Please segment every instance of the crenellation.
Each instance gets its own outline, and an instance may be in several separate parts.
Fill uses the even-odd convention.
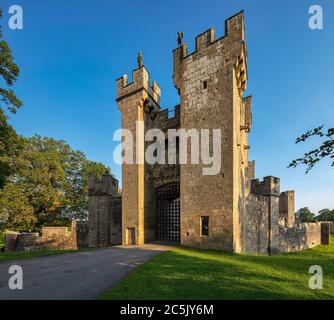
[[[292,226],[295,222],[295,191],[288,191],[280,193],[280,197],[279,207],[280,213],[280,217],[283,219],[286,226]]]
[[[203,49],[208,47],[210,45],[215,41],[215,30],[212,28],[209,29],[209,30],[196,37],[196,51],[199,51]]]
[[[276,177],[268,176],[264,178],[263,182],[258,179],[256,179],[251,181],[251,193],[255,195],[269,196],[270,195],[279,196],[280,194],[280,179]]]
[[[197,36],[195,52],[188,54],[187,44],[183,44],[179,34],[179,46],[173,52],[173,82],[179,93],[180,103],[173,112],[160,108],[161,89],[155,81],[150,85],[149,74],[144,65],[133,71],[133,81],[129,83],[127,74],[117,80],[117,103],[122,115],[122,128],[131,130],[134,138],[134,159],[144,152],[149,143],[145,141],[145,133],[151,129],[159,129],[163,131],[167,159],[171,152],[168,129],[221,129],[221,171],[214,175],[203,175],[204,163],[170,164],[157,163],[152,165],[145,162],[122,165],[122,196],[117,193],[118,185],[117,180],[104,176],[101,181],[89,177],[89,246],[105,246],[121,242],[125,245],[140,245],[154,240],[177,241],[183,246],[220,250],[239,253],[267,254],[306,249],[323,243],[327,245],[330,229],[329,224],[296,224],[294,216],[294,191],[280,192],[280,179],[272,176],[264,177],[262,181],[255,179],[255,161],[249,161],[249,136],[252,126],[252,96],[243,96],[248,82],[247,51],[245,40],[244,14],[241,12],[225,21],[225,35],[215,40],[215,32],[212,28]],[[139,120],[144,124],[143,132],[137,136],[136,125]],[[177,152],[176,159],[179,159],[179,143],[176,139]],[[187,158],[191,158],[191,150],[187,147]]]
[[[88,177],[88,181],[89,195],[111,195],[113,196],[118,194],[118,181],[113,176],[107,175],[103,175],[101,180],[99,180],[94,176],[90,176]]]
[[[245,41],[245,36],[244,15],[244,11],[242,11],[231,17],[225,21],[225,35],[229,37],[232,37],[238,40]]]
[[[160,104],[161,96],[161,90],[155,79],[150,86],[150,78],[149,73],[144,66],[133,71],[132,76],[133,81],[130,83],[128,83],[128,75],[124,75],[120,78],[116,80],[117,96],[117,102],[129,96],[130,95],[135,94],[143,90],[150,96],[154,102],[158,105]]]

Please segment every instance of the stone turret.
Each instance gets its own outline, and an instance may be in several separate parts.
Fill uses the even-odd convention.
[[[211,130],[221,128],[222,148],[221,172],[217,175],[203,176],[203,164],[197,165],[181,165],[181,195],[180,199],[181,207],[181,226],[190,232],[181,232],[181,244],[205,248],[219,249],[237,252],[241,252],[240,229],[240,211],[244,209],[244,203],[240,203],[240,199],[244,199],[244,195],[249,189],[246,185],[247,181],[248,151],[248,134],[251,124],[251,98],[243,99],[242,94],[246,90],[247,76],[247,60],[244,29],[244,16],[241,12],[225,21],[225,35],[217,39],[215,35],[215,30],[211,28],[197,36],[195,42],[195,51],[189,54],[187,44],[182,44],[173,51],[173,79],[180,96],[181,105],[180,110],[181,128],[187,130],[205,128]],[[210,235],[202,238],[199,230],[202,217],[209,220]],[[190,148],[188,148],[188,157],[190,158]]]
[[[263,181],[259,181],[259,179],[252,180],[251,183],[251,193],[255,195],[268,196],[272,195],[277,196],[281,195],[280,194],[280,179],[276,177],[269,176],[265,177]]]
[[[115,226],[111,222],[115,220],[113,216],[122,214],[113,210],[113,198],[118,197],[118,180],[109,175],[104,175],[100,181],[95,176],[91,176],[88,178],[89,196],[89,247],[106,247],[117,243],[113,243],[111,236],[114,231]],[[118,217],[117,221],[121,221],[121,217]]]
[[[108,175],[103,175],[101,180],[99,180],[94,176],[89,176],[88,179],[88,184],[89,194],[90,196],[103,195],[116,196],[118,193],[118,180],[113,177],[114,176]]]
[[[122,239],[123,245],[127,245],[134,244],[139,245],[145,242],[154,240],[155,234],[155,222],[154,181],[150,178],[152,169],[145,162],[144,156],[145,152],[145,143],[144,139],[146,131],[153,126],[153,122],[160,109],[160,101],[161,91],[158,85],[154,80],[151,86],[149,74],[145,67],[141,67],[133,71],[133,81],[129,84],[127,74],[117,80],[117,99],[118,107],[122,114],[122,128],[131,130],[133,139],[133,146],[132,150],[125,149],[125,152],[129,151],[132,155],[134,164],[124,163],[122,167],[122,183],[123,187],[122,192],[122,217],[123,221],[122,230]]]
[[[284,219],[285,225],[286,227],[292,226],[295,222],[295,191],[285,191],[287,192],[282,192],[280,195],[279,207],[280,211],[280,218]]]

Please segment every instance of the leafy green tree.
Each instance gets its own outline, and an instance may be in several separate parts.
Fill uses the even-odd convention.
[[[13,90],[9,89],[16,81],[19,75],[19,69],[13,59],[12,53],[7,43],[3,39],[1,25],[0,27],[0,192],[3,193],[2,187],[3,188],[7,177],[11,174],[10,167],[10,161],[11,157],[19,152],[20,148],[22,145],[22,139],[17,135],[15,131],[8,123],[8,116],[5,111],[8,110],[12,113],[16,113],[16,110],[22,106],[22,102],[17,98]],[[14,199],[7,198],[0,194],[0,207],[3,208],[6,206],[7,210],[0,210],[0,222],[2,226],[5,221],[9,221],[10,217],[14,218],[14,214],[17,215],[24,206],[23,204],[26,199],[21,199],[15,203]],[[9,195],[14,190],[4,192]],[[19,221],[15,219],[11,222],[15,224]],[[2,11],[0,8],[0,19],[2,16]],[[18,207],[14,208],[15,205]]]
[[[10,157],[15,153],[19,151],[22,141],[15,131],[8,123],[8,116],[5,111],[8,110],[12,113],[16,113],[16,110],[22,106],[22,102],[17,98],[14,92],[10,87],[14,85],[19,75],[19,68],[15,63],[10,49],[7,43],[3,39],[1,25],[0,28],[0,190],[4,185],[5,179],[10,174],[8,162]],[[2,16],[2,11],[0,8],[0,19]]]
[[[0,28],[0,74],[6,86],[0,85],[0,108],[4,110],[7,109],[12,113],[16,113],[17,109],[21,107],[22,103],[16,96],[14,92],[10,87],[15,83],[18,77],[20,72],[19,67],[15,63],[13,57],[12,52],[6,41],[3,39],[1,25]],[[0,18],[2,18],[2,9],[0,9]]]
[[[59,160],[59,155],[54,151],[50,151],[38,142],[37,138],[25,139],[24,146],[20,153],[12,158],[10,162],[10,170],[12,174],[8,177],[2,195],[5,198],[10,196],[7,191],[16,190],[17,200],[25,197],[29,201],[22,201],[26,206],[27,214],[33,210],[37,227],[47,223],[50,214],[54,212],[60,205],[64,196],[62,189],[63,182],[65,181],[65,174],[63,169]],[[25,219],[25,211],[21,210],[21,220]],[[2,210],[7,210],[5,204],[3,204]],[[29,213],[26,220],[31,221]]]
[[[326,209],[324,209],[319,211],[319,215],[316,217],[317,221],[334,221],[334,210]]]
[[[91,161],[85,159],[85,158],[81,153],[81,160],[77,167],[72,166],[68,175],[70,183],[69,184],[69,188],[67,193],[68,205],[62,208],[62,214],[67,217],[71,218],[80,219],[88,219],[88,178],[90,175],[94,175],[100,179],[104,174],[111,174],[111,170],[104,165],[100,163]]]
[[[17,230],[24,230],[28,231],[34,228],[37,219],[34,212],[33,208],[30,203],[29,198],[22,190],[22,186],[15,184],[9,183],[11,184],[6,184],[4,188],[0,192],[0,230],[8,229]]]
[[[306,207],[299,209],[296,213],[296,218],[297,222],[315,222],[315,214],[310,211],[308,207]]]
[[[100,176],[106,173],[110,173],[110,169],[101,164],[87,160],[82,152],[72,150],[67,143],[50,138],[43,138],[37,135],[27,139],[17,135],[15,131],[8,123],[8,112],[14,114],[23,105],[11,88],[17,80],[19,75],[19,69],[14,61],[12,53],[7,43],[3,38],[0,25],[0,229],[9,228],[20,230],[29,230],[46,225],[64,225],[69,223],[70,219],[75,218],[83,219],[87,217],[88,197],[88,175],[93,174]],[[3,12],[0,8],[0,19]]]
[[[297,139],[296,144],[304,142],[310,138],[315,136],[321,139],[322,141],[319,147],[304,154],[304,156],[295,160],[290,163],[289,167],[296,167],[299,165],[306,165],[306,174],[320,161],[325,158],[329,158],[331,161],[331,166],[334,167],[334,128],[329,128],[326,130],[324,130],[324,125],[319,127],[308,131]]]
[[[106,173],[110,173],[110,169],[101,164],[87,160],[83,153],[79,151],[72,150],[70,146],[63,141],[50,138],[44,138],[36,135],[28,139],[25,139],[22,149],[19,153],[11,158],[10,165],[11,175],[7,178],[5,186],[0,195],[0,214],[3,218],[2,227],[21,228],[39,228],[46,225],[68,225],[71,219],[87,219],[88,197],[88,176],[92,174],[100,176]],[[10,209],[9,200],[14,194],[17,207]],[[19,224],[15,219],[16,213],[20,216]],[[34,219],[30,217],[32,211]]]
[[[10,159],[21,151],[24,143],[24,139],[16,134],[15,130],[9,125],[7,121],[7,117],[0,108],[0,189],[3,188],[6,178],[11,174],[10,167]]]

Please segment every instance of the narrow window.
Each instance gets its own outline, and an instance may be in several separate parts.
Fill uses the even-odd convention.
[[[209,218],[208,216],[205,216],[201,217],[201,236],[209,236]]]
[[[207,81],[203,81],[203,89],[207,89]]]

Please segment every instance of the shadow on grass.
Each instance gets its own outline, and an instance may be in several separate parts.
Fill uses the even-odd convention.
[[[334,250],[332,244],[328,247],[320,247],[300,253],[286,254],[278,256],[252,256],[225,254],[219,252],[180,248],[170,252],[164,252],[138,269],[117,286],[103,295],[101,299],[161,299],[165,300],[174,299],[300,299],[334,299],[334,266],[332,260]],[[308,288],[309,275],[308,270],[311,265],[321,265],[324,272],[324,290],[312,290]]]

